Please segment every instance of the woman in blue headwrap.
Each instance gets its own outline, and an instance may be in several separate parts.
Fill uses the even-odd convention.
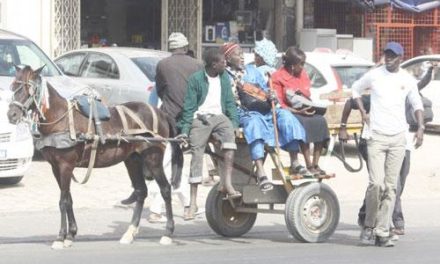
[[[244,136],[250,148],[251,159],[256,163],[256,171],[259,182],[260,190],[267,191],[273,188],[272,184],[269,180],[264,170],[263,162],[264,154],[264,145],[266,144],[271,147],[275,147],[274,127],[272,113],[270,112],[264,114],[256,111],[250,111],[241,105],[240,101],[236,92],[243,83],[249,83],[259,87],[266,92],[268,98],[273,98],[273,94],[270,91],[267,80],[262,72],[266,67],[257,68],[255,64],[244,65],[242,51],[238,44],[226,43],[222,48],[224,54],[227,62],[227,70],[230,75],[234,93],[236,93],[238,111],[240,120],[240,125],[243,129]],[[299,141],[305,140],[305,133],[303,128],[297,119],[286,110],[280,108],[276,108],[276,112],[278,123],[279,144],[285,151],[298,153],[299,149]],[[266,46],[270,41],[266,40],[262,43],[257,42],[257,46],[263,50],[272,52],[270,55],[276,56],[277,51]]]

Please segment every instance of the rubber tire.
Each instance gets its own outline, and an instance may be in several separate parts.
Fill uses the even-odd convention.
[[[0,185],[14,185],[19,183],[23,178],[23,176],[17,176],[13,177],[10,177],[0,178]]]
[[[303,185],[290,193],[287,199],[285,209],[285,219],[286,225],[290,233],[298,240],[302,242],[315,243],[325,242],[335,231],[339,222],[340,212],[339,202],[335,193],[329,186],[323,183],[314,182]],[[326,218],[324,223],[315,230],[307,227],[305,220],[301,215],[308,200],[314,196],[317,196],[325,201],[328,209],[329,217]]]
[[[205,213],[207,221],[212,230],[218,234],[222,236],[229,237],[239,237],[248,232],[253,226],[256,220],[257,213],[243,213],[235,212],[230,204],[229,200],[223,200],[224,194],[218,192],[218,184],[213,186],[209,193],[207,197],[205,208]],[[245,207],[252,208],[257,208],[257,205],[245,205]],[[233,221],[226,221],[230,219]]]

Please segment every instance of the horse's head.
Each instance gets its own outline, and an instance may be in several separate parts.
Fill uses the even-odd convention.
[[[11,90],[13,93],[12,101],[9,106],[9,109],[7,114],[10,123],[16,123],[26,116],[28,111],[40,110],[38,105],[41,100],[42,89],[42,79],[40,74],[44,66],[34,71],[32,69],[29,65],[22,68],[16,66],[16,75],[14,80],[11,85]]]

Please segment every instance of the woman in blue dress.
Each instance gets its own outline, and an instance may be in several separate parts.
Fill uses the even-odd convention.
[[[238,44],[232,43],[227,43],[223,45],[222,50],[225,55],[227,63],[227,70],[231,77],[232,85],[236,99],[240,121],[240,125],[243,129],[244,136],[250,148],[251,159],[255,162],[257,174],[260,190],[265,191],[271,190],[273,186],[264,170],[263,162],[264,154],[264,146],[267,145],[271,147],[275,146],[274,126],[271,110],[267,113],[262,113],[255,111],[250,111],[241,105],[238,95],[237,88],[244,83],[249,83],[259,87],[267,94],[268,98],[276,98],[269,88],[268,83],[262,72],[267,70],[271,71],[274,70],[277,52],[274,44],[271,41],[263,40],[256,43],[256,61],[258,61],[257,56],[261,58],[264,63],[263,66],[260,61],[257,68],[256,64],[244,65],[242,51]],[[280,147],[290,153],[298,153],[299,149],[299,141],[305,141],[305,133],[303,128],[297,119],[286,110],[276,107],[276,115]]]

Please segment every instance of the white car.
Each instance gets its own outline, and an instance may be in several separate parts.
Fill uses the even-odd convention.
[[[410,73],[418,80],[422,78],[431,64],[438,65],[434,68],[431,82],[421,91],[422,95],[431,100],[432,102],[432,109],[434,114],[433,121],[430,123],[436,124],[440,124],[440,68],[437,66],[440,66],[440,54],[434,54],[430,55],[426,55],[415,57],[406,61],[401,64],[401,68],[406,69]]]
[[[171,53],[163,51],[137,48],[117,47],[106,47],[104,48],[99,48],[81,49],[68,52],[55,59],[56,63],[66,75],[91,87],[98,91],[98,93],[104,97],[103,101],[109,105],[124,103],[130,101],[135,101],[148,102],[154,105],[157,103],[157,95],[153,92],[156,72],[156,65],[162,59],[171,55]]]
[[[8,90],[0,90],[0,184],[15,184],[21,181],[25,173],[29,168],[31,163],[34,149],[33,144],[33,140],[28,125],[25,123],[20,123],[16,125],[10,124],[7,117],[7,112],[9,108],[10,99],[13,94]]]
[[[330,104],[331,102],[325,99],[320,98],[322,94],[326,94],[338,90],[347,90],[351,88],[352,84],[371,68],[374,64],[373,62],[348,54],[342,54],[326,52],[306,52],[306,62],[304,67],[311,81],[311,97],[314,102],[326,105]],[[252,63],[254,59],[254,54],[248,53],[244,55],[245,63]],[[279,58],[278,67],[282,67],[281,56],[282,56],[280,52],[277,57]]]
[[[88,87],[79,83],[64,75],[40,48],[33,42],[27,38],[9,31],[0,29],[0,184],[14,184],[19,182],[23,177],[31,162],[34,150],[33,140],[28,126],[25,122],[16,125],[10,124],[7,118],[8,107],[12,94],[9,89],[12,82],[15,77],[15,69],[14,65],[29,65],[34,70],[39,68],[45,66],[41,74],[63,97],[68,98],[90,91]]]

